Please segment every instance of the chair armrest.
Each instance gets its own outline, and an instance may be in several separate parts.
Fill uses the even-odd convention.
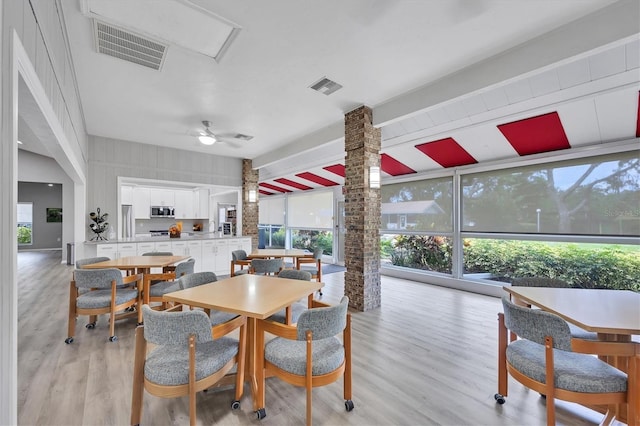
[[[592,340],[586,340],[574,338],[571,341],[571,347],[573,352],[605,356],[626,356],[624,357],[640,356],[640,343],[636,342],[616,342]]]
[[[168,273],[163,273],[145,274],[144,276],[144,280],[149,282],[157,280],[162,281],[168,281],[175,280],[176,276],[175,272],[166,272]]]
[[[333,305],[314,299],[312,299],[312,304],[311,308],[328,307],[334,306]]]
[[[297,327],[295,326],[283,324],[265,320],[259,320],[257,328],[258,333],[267,332],[279,337],[285,338],[291,340],[297,340]]]
[[[130,284],[136,282],[138,283],[137,286],[140,290],[142,288],[144,276],[143,274],[135,274],[137,275],[132,275],[124,276],[122,280],[123,284]]]
[[[212,338],[216,339],[224,336],[246,324],[246,316],[238,316],[228,321],[212,327]]]

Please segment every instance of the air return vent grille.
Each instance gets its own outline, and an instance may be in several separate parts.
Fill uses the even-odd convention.
[[[114,26],[98,21],[94,19],[94,36],[97,51],[101,53],[156,70],[159,70],[162,66],[166,52],[167,46],[136,34],[126,31]]]
[[[310,86],[310,88],[326,95],[329,95],[342,88],[343,86],[325,77],[324,77],[318,81]]]

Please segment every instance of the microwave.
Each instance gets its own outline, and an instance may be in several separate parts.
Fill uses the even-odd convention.
[[[174,217],[174,209],[173,207],[161,206],[152,206],[151,209],[150,216],[153,217]]]

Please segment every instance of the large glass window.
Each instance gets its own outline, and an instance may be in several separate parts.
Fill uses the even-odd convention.
[[[394,231],[398,230],[420,232],[452,232],[452,177],[447,178],[416,181],[384,185],[381,190],[382,201],[381,205],[382,221],[381,226],[384,231]]]
[[[273,198],[266,198],[262,197],[259,202],[259,235],[258,248],[273,247],[285,247],[285,230],[284,226],[285,222],[285,197]]]
[[[640,161],[638,150],[626,153],[510,169],[470,174],[462,177],[462,230],[468,232],[522,233],[640,236]]]
[[[17,203],[17,237],[19,245],[31,245],[33,242],[33,203]]]
[[[381,190],[382,235],[381,240],[381,264],[390,264],[396,266],[448,274],[452,274],[452,242],[451,237],[453,230],[453,177],[442,178],[392,184],[383,186]]]

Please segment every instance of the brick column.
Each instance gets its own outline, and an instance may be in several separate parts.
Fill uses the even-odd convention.
[[[259,202],[248,202],[248,194],[249,190],[255,190],[257,195],[258,193],[259,170],[254,170],[252,167],[252,160],[248,159],[243,159],[242,170],[242,208],[242,232],[243,236],[248,236],[252,237],[252,251],[258,249],[258,232],[259,210]]]
[[[381,202],[380,189],[369,188],[369,166],[380,166],[381,131],[372,126],[372,111],[369,107],[363,106],[345,115],[345,149],[346,153],[345,198],[345,222],[346,226],[345,245],[345,294],[350,298],[350,306],[362,312],[380,307],[381,303],[380,256],[379,232],[381,224]]]

